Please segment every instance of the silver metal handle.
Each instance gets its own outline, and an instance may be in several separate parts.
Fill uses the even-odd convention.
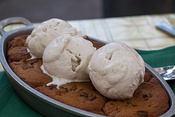
[[[4,32],[4,27],[11,24],[20,24],[18,23],[23,24],[26,26],[32,25],[32,23],[28,20],[22,17],[9,17],[11,18],[7,18],[5,19],[0,21],[0,31],[1,35],[3,35],[7,32],[5,30]]]

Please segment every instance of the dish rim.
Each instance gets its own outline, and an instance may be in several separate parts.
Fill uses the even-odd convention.
[[[80,109],[73,107],[58,101],[51,98],[41,93],[28,85],[17,76],[13,71],[8,64],[8,63],[6,60],[6,51],[7,42],[13,38],[14,37],[24,34],[30,34],[34,27],[33,25],[30,25],[23,28],[18,29],[5,33],[2,35],[0,47],[0,56],[1,63],[6,73],[7,73],[12,84],[15,83],[17,83],[20,88],[27,92],[36,98],[40,99],[41,101],[45,101],[50,105],[58,109],[62,109],[62,110],[67,112],[72,113],[79,116],[90,116],[103,117],[107,117],[102,115],[101,115],[90,112]],[[171,116],[175,115],[175,112],[173,112],[173,108],[175,108],[175,96],[172,90],[168,84],[153,68],[146,63],[145,62],[146,69],[152,73],[152,75],[158,79],[163,87],[166,91],[170,99],[170,107],[168,111],[162,115],[160,116],[163,117]],[[103,43],[107,43],[95,38],[89,37],[90,39],[99,41]],[[19,92],[19,90],[16,90],[19,95],[21,96]],[[14,89],[16,89],[14,85]],[[26,101],[25,98],[24,101]]]

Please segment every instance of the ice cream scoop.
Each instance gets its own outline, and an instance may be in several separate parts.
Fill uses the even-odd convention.
[[[53,80],[54,81],[49,84],[55,84],[60,85],[60,82],[64,81],[63,82],[63,83],[67,82],[80,81],[85,81],[90,80],[89,77],[87,70],[87,67],[91,58],[92,54],[96,51],[96,48],[94,48],[92,43],[90,41],[86,40],[80,36],[73,36],[66,34],[57,38],[50,43],[46,48],[43,55],[43,67],[49,76],[51,76]]]
[[[43,22],[35,28],[34,29],[30,35],[28,37],[26,41],[26,43],[32,55],[36,57],[41,58],[43,54],[44,50],[49,43],[57,37],[63,34],[69,34],[73,36],[80,34],[80,33],[67,22],[63,20],[54,18]]]
[[[140,55],[132,48],[123,43],[110,43],[98,49],[93,55],[88,66],[88,67],[90,78],[93,84],[98,91],[103,95],[108,98],[113,99],[125,99],[130,98],[134,95],[133,94],[137,88],[144,80],[145,67],[144,62]]]

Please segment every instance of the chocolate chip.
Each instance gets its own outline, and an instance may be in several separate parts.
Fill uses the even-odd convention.
[[[34,66],[23,66],[22,69],[25,70],[30,68],[34,68]]]
[[[151,97],[149,95],[145,94],[143,96],[142,94],[143,100],[144,101],[145,101],[149,99]]]
[[[137,105],[131,102],[126,101],[127,104],[133,106],[133,107],[137,106]]]
[[[77,88],[77,86],[73,86],[70,90],[71,91],[75,91]]]
[[[50,85],[52,86],[49,86],[49,89],[52,90],[54,89],[54,86]]]
[[[138,111],[137,113],[138,117],[148,117],[148,113],[145,111]]]
[[[93,96],[90,100],[90,101],[94,101],[97,97],[98,96]]]
[[[32,65],[37,62],[38,62],[38,59],[33,59],[33,62],[32,60],[30,64]]]
[[[88,98],[88,93],[83,92],[79,95],[82,97]]]
[[[65,86],[59,86],[61,87],[59,88],[64,90],[64,92],[69,92],[68,88],[64,87]]]

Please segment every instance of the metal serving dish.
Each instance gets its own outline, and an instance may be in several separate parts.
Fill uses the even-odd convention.
[[[55,100],[37,91],[28,85],[19,78],[11,69],[8,64],[6,60],[6,54],[7,42],[17,36],[19,36],[25,34],[30,34],[34,27],[27,19],[19,17],[11,17],[13,18],[8,18],[1,21],[0,24],[0,32],[2,36],[0,47],[0,59],[3,66],[5,70],[9,77],[8,77],[13,87],[22,99],[29,105],[44,116],[54,117],[60,115],[58,116],[72,117],[83,116],[104,117],[104,116],[97,114],[96,114],[79,109],[65,104]],[[175,116],[175,96],[172,90],[165,80],[152,68],[147,64],[145,62],[146,68],[146,70],[152,73],[155,78],[157,78],[165,89],[169,97],[170,101],[170,107],[168,111],[161,116],[162,117],[168,117]],[[4,31],[4,27],[14,23],[21,23],[27,26],[25,26],[25,27],[13,30],[14,31],[6,32]]]

